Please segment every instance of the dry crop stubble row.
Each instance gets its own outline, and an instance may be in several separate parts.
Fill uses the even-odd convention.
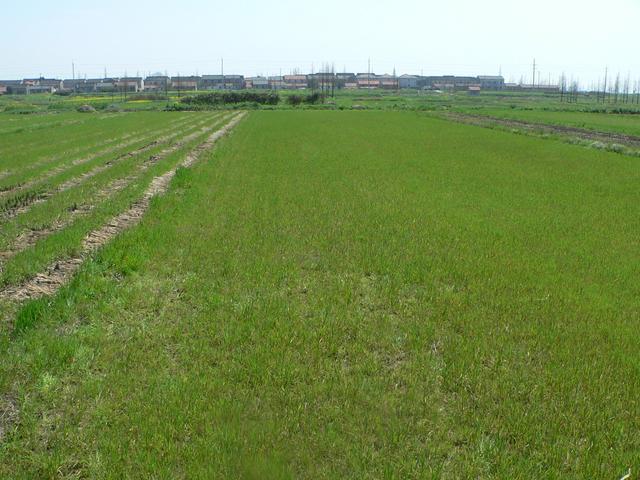
[[[0,156],[2,167],[11,171],[12,175],[19,174],[22,169],[32,170],[51,162],[81,154],[83,152],[90,153],[91,149],[114,142],[121,141],[133,135],[138,134],[150,129],[159,121],[160,117],[149,117],[146,122],[132,121],[133,117],[128,116],[121,119],[109,119],[102,115],[96,115],[91,122],[84,122],[64,128],[51,128],[45,131],[37,131],[30,135],[17,134],[7,135],[2,139],[6,145]],[[32,116],[25,116],[19,120],[27,129],[32,120]],[[52,153],[52,146],[56,147]]]
[[[126,159],[135,157],[179,137],[183,132],[201,125],[205,120],[193,124],[188,124],[177,131],[173,128],[152,133],[121,145],[113,149],[109,149],[99,155],[87,157],[64,166],[53,169],[42,178],[25,187],[18,190],[2,200],[1,208],[2,212],[1,222],[27,212],[34,205],[47,201],[51,196],[82,184],[85,181],[101,173]],[[131,151],[125,150],[130,144],[142,145]],[[116,151],[125,153],[118,153],[114,158],[109,155]],[[161,135],[169,131],[173,133]]]
[[[13,139],[13,144],[22,147],[13,149],[10,153],[0,157],[0,165],[10,173],[0,181],[0,191],[14,190],[27,182],[38,180],[39,176],[50,176],[52,170],[66,168],[71,162],[84,163],[112,152],[124,151],[128,146],[136,145],[135,140],[146,138],[158,131],[169,132],[173,129],[178,129],[197,119],[198,115],[189,115],[171,116],[165,119],[157,111],[155,116],[136,120],[134,116],[127,116],[115,123],[106,124],[102,127],[91,124],[96,133],[87,132],[85,125],[74,126],[68,134],[72,139],[73,148],[66,146],[67,140],[52,138],[44,149],[33,148],[29,140],[17,138]]]
[[[119,160],[106,169],[102,168],[89,178],[80,177],[66,181],[68,188],[59,191],[53,190],[41,198],[24,208],[21,215],[16,215],[5,223],[5,227],[0,235],[0,248],[7,245],[7,240],[20,234],[25,230],[46,227],[61,214],[83,206],[99,190],[112,181],[125,176],[134,171],[141,164],[145,163],[164,149],[165,145],[160,144],[145,152],[135,152],[139,155],[121,155]],[[168,145],[180,140],[179,135],[189,135],[196,131],[216,117],[202,118],[188,128],[178,132],[176,137]]]
[[[48,147],[51,142],[66,148],[75,148],[75,143],[84,138],[90,142],[96,142],[102,139],[108,139],[110,135],[105,136],[105,132],[119,132],[124,135],[131,127],[138,129],[145,128],[145,123],[153,123],[155,118],[160,119],[158,115],[150,114],[140,123],[130,115],[124,113],[116,117],[108,114],[98,113],[88,115],[77,113],[68,114],[81,119],[80,121],[64,124],[55,121],[55,118],[63,114],[51,114],[42,115],[49,118],[46,125],[34,125],[39,116],[27,115],[13,115],[19,128],[5,134],[0,139],[0,156],[11,152],[16,141],[27,146],[32,151],[43,157],[48,156]],[[174,118],[165,116],[165,120],[171,121],[179,116],[177,114]]]
[[[0,253],[0,271],[5,263],[17,254],[35,245],[38,241],[67,227],[80,217],[89,215],[98,204],[108,200],[132,183],[151,167],[195,140],[206,135],[216,128],[227,119],[229,115],[220,115],[205,119],[197,125],[197,130],[182,137],[174,144],[151,156],[136,165],[133,171],[122,177],[115,179],[100,189],[91,193],[90,198],[69,212],[65,218],[57,218],[47,225],[36,228],[27,228],[12,241],[3,238],[1,242],[7,246]],[[201,127],[202,122],[207,125]]]
[[[183,127],[189,123],[189,119],[183,118],[167,126],[158,126],[154,125],[149,128],[109,139],[106,144],[101,141],[88,145],[86,149],[93,150],[90,154],[79,156],[77,152],[71,154],[64,152],[48,158],[28,161],[24,163],[23,169],[14,173],[9,179],[5,180],[0,188],[4,191],[0,192],[0,199],[16,191],[24,190],[41,183],[75,166],[86,164],[109,154],[123,150],[133,145]],[[49,148],[56,150],[60,149],[59,145],[52,143]],[[34,167],[41,167],[37,172],[33,172]],[[109,145],[105,148],[100,148],[104,145]]]
[[[15,168],[11,173],[11,177],[4,182],[1,188],[0,196],[4,196],[16,190],[27,188],[45,180],[63,171],[71,165],[76,165],[88,162],[103,155],[114,152],[120,146],[125,148],[136,141],[142,135],[150,132],[146,129],[120,135],[96,142],[90,142],[83,147],[79,147],[71,151],[65,151],[62,145],[55,143],[50,144],[50,149],[60,152],[47,157],[43,157],[36,161],[24,161],[19,170]],[[178,127],[177,121],[174,127]]]
[[[26,231],[46,228],[59,219],[86,205],[88,200],[107,184],[114,180],[127,175],[140,165],[142,158],[127,156],[111,168],[104,171],[99,175],[95,176],[86,183],[49,197],[48,201],[34,204],[22,215],[15,216],[3,225],[4,227],[0,234],[0,249],[6,248],[11,240]],[[163,146],[156,146],[152,151],[148,152],[151,157],[162,151]],[[196,131],[200,124],[196,124],[192,129]],[[202,119],[203,124],[209,120]]]
[[[21,285],[4,287],[0,292],[0,300],[18,302],[54,293],[67,282],[86,258],[118,234],[137,223],[149,207],[151,199],[155,196],[164,193],[168,187],[171,180],[175,175],[178,167],[189,168],[200,158],[203,153],[211,149],[220,138],[225,135],[240,122],[244,114],[239,114],[224,116],[222,121],[224,125],[187,153],[179,165],[152,179],[150,185],[144,192],[141,198],[137,201],[127,210],[121,213],[100,228],[89,233],[83,241],[81,250],[79,255],[56,262],[48,268],[46,272],[38,274],[27,282]],[[189,141],[196,139],[204,134],[209,134],[212,129],[207,128],[184,138],[182,143],[176,148],[171,147],[165,151],[165,155],[172,153]],[[225,125],[223,121],[232,117]]]

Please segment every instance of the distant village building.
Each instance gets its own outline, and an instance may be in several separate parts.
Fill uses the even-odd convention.
[[[3,94],[20,95],[26,95],[40,93],[53,93],[61,89],[62,84],[62,80],[51,81],[51,79],[25,79],[23,80],[0,80],[0,87],[2,87]],[[38,83],[43,80],[42,85]]]
[[[101,78],[97,79],[48,79],[43,77],[18,80],[0,81],[0,93],[9,94],[54,93],[59,90],[76,93],[140,92],[145,91],[156,92],[170,89],[182,91],[209,90],[238,90],[246,88],[267,90],[296,89],[318,89],[323,90],[342,89],[417,89],[459,91],[465,91],[472,95],[484,91],[497,91],[504,90],[552,93],[559,91],[559,87],[554,85],[524,85],[506,84],[502,76],[481,75],[476,77],[445,75],[441,76],[391,75],[377,75],[373,73],[348,73],[318,72],[309,75],[299,74],[266,77],[262,76],[244,78],[242,75],[224,75],[178,76],[173,77],[158,75],[146,77]]]
[[[22,84],[23,85],[31,87],[42,87],[42,90],[52,89],[50,90],[55,91],[62,89],[62,80],[58,79],[49,79],[42,77],[38,78],[32,79],[23,79]]]
[[[139,92],[144,90],[144,79],[140,77],[123,77],[115,80],[115,86],[118,91]]]
[[[171,83],[172,89],[182,91],[187,91],[191,90],[193,91],[197,91],[202,77],[196,76],[178,76],[171,78]]]
[[[356,76],[356,81],[359,88],[368,89],[379,88],[380,82],[375,74],[371,73],[358,73]]]
[[[245,83],[244,76],[240,75],[203,75],[200,81],[199,89],[204,90],[240,90],[245,88]]]
[[[243,75],[225,75],[224,80],[225,88],[233,90],[241,90],[245,88],[245,79]]]
[[[170,81],[170,77],[166,76],[158,75],[153,76],[149,76],[144,79],[144,87],[145,91],[164,91],[168,89]]]
[[[26,94],[52,94],[59,90],[59,89],[53,86],[41,85],[34,85],[30,86],[26,86]]]
[[[225,83],[223,75],[203,75],[200,80],[199,85],[199,90],[221,90],[225,88]]]
[[[401,76],[398,78],[399,88],[404,89],[417,89],[418,87],[419,76],[409,75],[406,74]]]
[[[271,89],[278,90],[284,89],[285,88],[285,84],[283,76],[271,76],[269,77],[268,78],[269,84]]]
[[[330,72],[321,72],[308,75],[308,87],[321,90],[329,90],[337,88],[337,77],[334,73]]]
[[[291,89],[306,89],[308,86],[308,79],[307,75],[285,75],[283,78],[284,83],[286,88]]]
[[[101,92],[105,93],[114,92],[117,90],[117,79],[107,78],[103,79],[95,79],[87,80],[86,82],[89,86],[93,86],[95,92]]]
[[[353,73],[349,73],[343,72],[345,73],[336,73],[336,88],[353,88],[354,85],[357,89],[357,76]]]
[[[0,80],[0,86],[5,94],[19,94],[15,90],[22,87],[22,80]],[[24,93],[26,94],[26,89]]]
[[[379,83],[379,88],[390,90],[395,90],[399,88],[398,78],[393,75],[388,75],[380,75],[376,77]]]
[[[502,90],[505,84],[503,76],[488,76],[482,75],[477,77],[480,83],[481,88],[484,90]]]
[[[73,92],[77,92],[81,91],[84,84],[84,79],[64,79],[62,83],[62,88],[64,91]]]
[[[28,95],[30,92],[30,86],[26,85],[19,84],[17,85],[8,85],[7,88],[7,93],[13,95]]]
[[[268,77],[256,76],[258,77],[250,77],[246,79],[246,88],[253,89],[270,89],[270,85]]]
[[[242,90],[245,86],[244,76],[240,75],[203,75],[200,81],[200,90]]]

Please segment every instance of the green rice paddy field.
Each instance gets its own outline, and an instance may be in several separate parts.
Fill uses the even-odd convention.
[[[241,119],[225,112],[179,113],[161,112],[0,116],[0,426],[0,478],[237,478],[260,479],[586,478],[615,479],[640,469],[640,165],[637,158],[499,130],[460,124],[414,112],[372,111],[253,111]],[[132,205],[166,172],[175,172],[165,192],[153,196],[139,223],[122,231],[98,249],[83,256],[83,238]],[[55,293],[38,298],[14,299],[12,291],[74,256],[83,260],[71,280]],[[210,148],[199,147],[224,125],[239,124]],[[197,148],[201,152],[196,162],[184,163]]]

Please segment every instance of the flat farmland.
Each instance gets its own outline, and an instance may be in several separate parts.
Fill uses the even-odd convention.
[[[0,339],[0,478],[617,478],[640,466],[640,363],[639,359],[640,265],[640,168],[637,158],[452,122],[410,112],[252,111],[241,120],[232,113],[73,115],[41,119],[29,129],[0,118],[0,158],[2,283],[4,316]],[[161,195],[153,196],[137,222],[85,254],[87,236],[140,200],[156,178],[174,171]],[[54,294],[40,297],[24,287],[73,258],[80,259],[73,274]],[[226,125],[235,125],[227,138],[208,139]],[[183,162],[195,148],[199,161]],[[39,132],[51,132],[49,145]]]

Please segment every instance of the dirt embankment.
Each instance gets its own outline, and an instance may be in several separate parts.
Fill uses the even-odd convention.
[[[494,127],[496,126],[524,131],[525,133],[558,135],[564,137],[576,138],[587,141],[598,142],[623,145],[630,148],[636,149],[640,149],[640,137],[618,133],[598,131],[575,127],[550,124],[546,124],[509,119],[498,118],[484,115],[479,115],[449,112],[443,115],[445,118],[462,123],[486,127]]]

